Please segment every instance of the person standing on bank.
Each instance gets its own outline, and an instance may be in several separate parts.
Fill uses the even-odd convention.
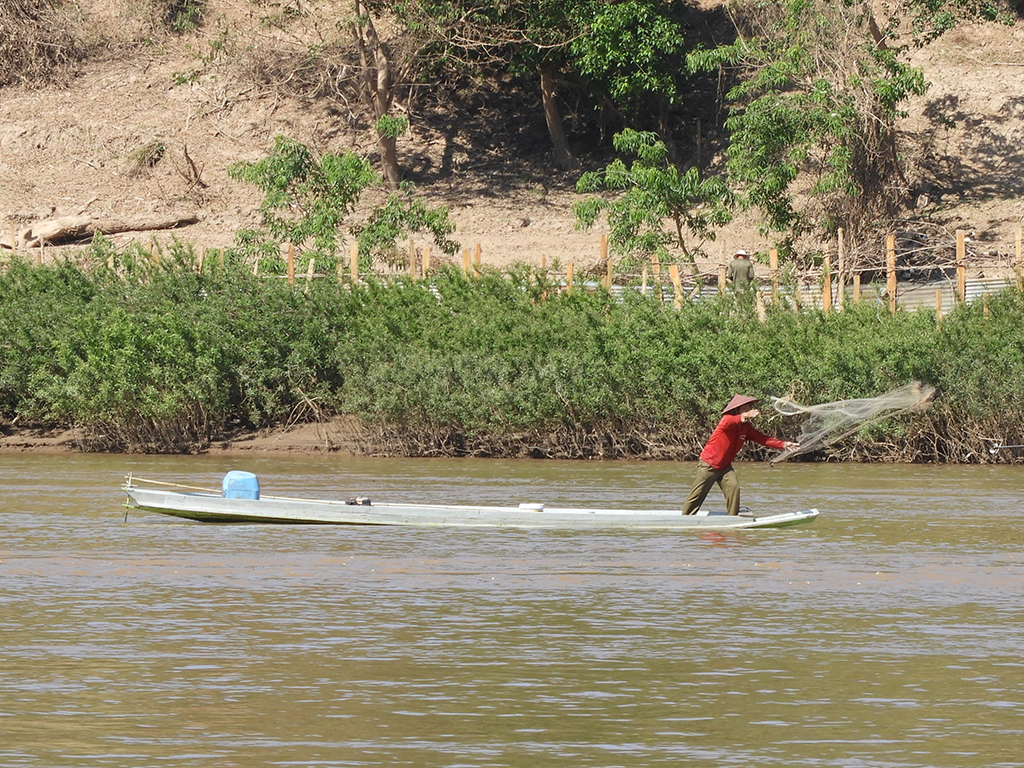
[[[755,279],[755,270],[749,256],[745,250],[739,249],[736,253],[728,268],[726,278],[737,289],[745,289],[754,283]]]
[[[750,424],[750,420],[759,415],[759,410],[754,407],[758,402],[757,398],[736,394],[722,412],[722,417],[701,453],[697,469],[697,476],[683,510],[684,515],[694,514],[699,510],[712,486],[717,483],[725,495],[728,515],[738,515],[740,508],[740,489],[732,464],[733,459],[748,439],[774,449],[782,449],[797,446],[796,442],[782,440],[762,434]]]

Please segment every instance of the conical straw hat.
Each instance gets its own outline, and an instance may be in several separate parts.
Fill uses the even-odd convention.
[[[758,398],[751,397],[743,395],[736,394],[722,411],[722,415],[735,410],[743,406],[759,402]]]

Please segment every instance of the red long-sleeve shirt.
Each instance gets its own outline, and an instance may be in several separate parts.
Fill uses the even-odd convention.
[[[739,414],[725,414],[719,422],[701,453],[700,458],[714,469],[720,471],[728,467],[748,439],[771,448],[780,449],[785,447],[784,441],[762,434],[748,422],[743,422]]]

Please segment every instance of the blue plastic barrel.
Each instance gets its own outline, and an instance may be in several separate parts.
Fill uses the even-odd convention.
[[[259,500],[259,483],[256,474],[244,471],[229,471],[223,478],[222,488],[224,498]]]

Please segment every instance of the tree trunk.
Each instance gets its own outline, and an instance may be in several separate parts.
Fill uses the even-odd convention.
[[[397,139],[387,135],[377,128],[380,119],[388,115],[394,99],[394,68],[380,40],[368,10],[360,0],[355,0],[355,11],[357,20],[353,26],[353,36],[359,54],[363,82],[360,91],[364,102],[373,115],[381,157],[383,175],[388,188],[398,190],[401,175],[397,157]]]
[[[540,71],[540,80],[544,113],[553,148],[554,160],[557,167],[563,170],[574,170],[579,167],[579,163],[569,150],[559,109],[557,103],[556,82],[553,69],[549,66],[543,66]]]
[[[200,219],[195,216],[182,217],[171,219],[140,219],[132,220],[114,219],[96,220],[87,216],[71,216],[38,222],[18,234],[16,247],[23,249],[38,247],[44,244],[56,244],[74,242],[93,237],[99,233],[108,235],[132,231],[151,231],[173,229],[197,223]]]
[[[392,190],[397,190],[400,184],[401,176],[397,155],[397,139],[378,132],[378,142],[381,152],[381,158],[383,174],[387,187]]]

